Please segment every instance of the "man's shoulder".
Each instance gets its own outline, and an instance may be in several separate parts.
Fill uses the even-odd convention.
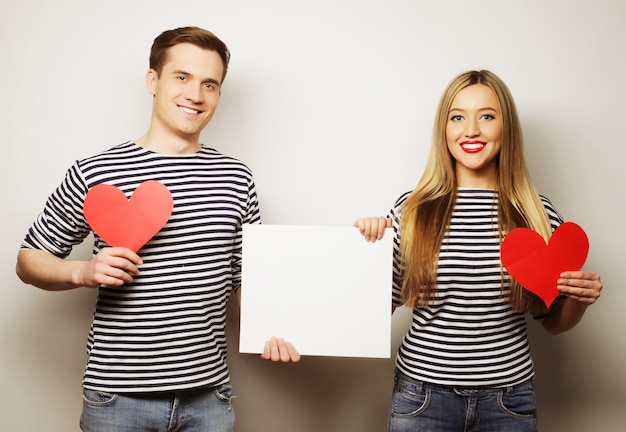
[[[80,164],[88,163],[91,161],[96,161],[102,159],[107,159],[118,157],[123,157],[137,151],[142,149],[136,145],[131,141],[125,141],[125,142],[118,144],[83,158],[79,160]]]
[[[219,163],[224,163],[247,171],[251,171],[247,164],[241,160],[237,158],[224,153],[214,148],[202,145],[202,154],[210,160]]]

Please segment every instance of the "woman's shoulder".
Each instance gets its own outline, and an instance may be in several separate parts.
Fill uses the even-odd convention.
[[[544,207],[547,213],[550,220],[551,226],[552,224],[553,229],[565,221],[561,215],[548,197],[540,194],[539,196]]]
[[[412,192],[411,190],[403,192],[400,196],[399,196],[395,202],[394,207],[397,208],[401,207],[402,205],[408,198]]]

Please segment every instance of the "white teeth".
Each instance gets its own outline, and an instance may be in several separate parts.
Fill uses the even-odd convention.
[[[181,106],[180,109],[185,112],[187,113],[194,114],[198,114],[198,111],[194,110],[184,107]]]
[[[464,144],[462,145],[464,148],[473,150],[475,149],[479,149],[485,146],[483,145],[485,144],[477,143],[467,143],[469,144]]]

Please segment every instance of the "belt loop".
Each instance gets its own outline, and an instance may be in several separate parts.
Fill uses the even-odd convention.
[[[396,370],[394,378],[394,384],[398,384],[399,379],[402,379],[410,383],[411,387],[417,392],[421,392],[424,388],[424,384],[421,380],[417,380],[406,375],[396,368]]]

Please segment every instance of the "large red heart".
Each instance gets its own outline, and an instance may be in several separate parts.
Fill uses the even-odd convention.
[[[565,222],[556,229],[549,240],[548,245],[537,232],[527,228],[517,228],[509,232],[504,239],[501,248],[501,262],[511,276],[525,288],[539,296],[549,308],[558,295],[557,281],[563,271],[577,271],[581,269],[587,257],[589,246],[588,237],[579,225],[571,222]]]
[[[136,252],[142,247],[166,224],[173,210],[173,200],[170,192],[162,183],[153,180],[149,180],[139,185],[128,200],[125,195],[120,189],[115,186],[106,184],[98,184],[88,191],[83,206],[85,217],[93,231],[110,245],[115,247],[123,246]]]

